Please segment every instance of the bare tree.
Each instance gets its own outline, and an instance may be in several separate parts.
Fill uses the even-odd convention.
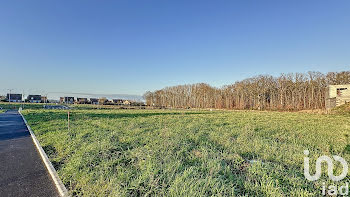
[[[330,72],[325,75],[319,72],[297,73],[282,74],[278,77],[274,77],[269,75],[262,75],[239,81],[233,84],[224,86],[221,88],[216,88],[204,83],[168,87],[152,92],[147,91],[144,95],[147,105],[152,106],[175,108],[206,108],[229,109],[287,110],[319,109],[324,108],[326,87],[331,84],[345,84],[350,83],[350,71],[342,72]]]

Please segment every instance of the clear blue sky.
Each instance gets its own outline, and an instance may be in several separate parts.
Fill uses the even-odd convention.
[[[91,1],[87,0],[47,1],[25,1],[10,0],[1,2],[0,11],[0,92],[12,87],[16,90],[81,92],[113,94],[142,94],[147,90],[153,90],[172,85],[201,82],[205,82],[217,87],[259,74],[278,75],[283,72],[330,71],[350,70],[350,1],[252,1],[248,0],[236,1],[221,1],[161,0],[157,1],[149,0],[144,1],[120,0]]]

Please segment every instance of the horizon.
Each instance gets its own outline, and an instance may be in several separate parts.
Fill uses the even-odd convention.
[[[199,1],[188,2],[184,1],[170,2],[152,1],[152,3],[110,2],[99,3],[94,1],[54,2],[37,1],[33,2],[10,1],[4,3],[0,9],[0,25],[4,28],[0,33],[0,70],[0,93],[6,93],[7,89],[15,89],[18,93],[43,94],[50,92],[80,92],[103,95],[117,94],[137,96],[141,96],[147,91],[152,91],[175,85],[205,83],[218,88],[253,76],[269,74],[276,77],[281,73],[304,73],[308,71],[331,72],[348,71],[350,63],[349,48],[350,42],[347,38],[350,33],[348,22],[350,18],[350,3],[345,0],[341,3],[313,1],[305,2],[285,2],[271,1],[267,2],[225,1],[221,2]]]
[[[20,91],[11,91],[11,94],[21,94],[23,98],[24,99],[25,99],[30,95],[36,95],[47,96],[48,101],[49,100],[53,100],[57,101],[62,97],[66,97],[85,98],[89,99],[94,98],[101,98],[105,97],[109,100],[118,99],[122,99],[136,101],[144,101],[144,100],[141,95],[137,95],[119,94],[105,94],[87,93],[67,92],[49,92],[43,93],[37,92],[33,93],[26,91],[18,92]],[[0,96],[5,96],[10,93],[10,92],[2,93],[0,91]]]
[[[98,93],[76,92],[52,92],[40,91],[36,90],[32,91],[30,91],[34,89],[25,90],[23,89],[21,90],[13,89],[0,89],[0,96],[6,96],[10,91],[11,90],[11,94],[22,94],[23,98],[25,98],[29,95],[37,95],[46,96],[50,100],[59,100],[61,96],[62,97],[89,98],[87,99],[94,98],[102,98],[104,97],[110,100],[115,99],[122,99],[138,101],[145,101],[144,97],[143,99],[144,94],[148,91],[146,91],[141,95],[131,94],[120,94],[116,93],[112,94],[106,93]],[[283,73],[278,74],[280,75],[260,74],[248,77],[242,80],[253,78],[261,76],[271,76],[275,78],[279,77],[283,74],[287,74],[285,75],[291,74],[293,75],[298,73],[299,74],[307,74],[310,72],[315,72],[320,73],[324,75],[328,74],[317,71],[309,71],[304,73],[297,72]],[[218,87],[211,84],[205,83],[214,88],[224,88],[225,85],[232,85],[239,81],[235,81],[231,83],[222,85]],[[189,85],[203,83],[201,82],[197,82],[199,83],[185,84],[177,84],[170,86],[165,86],[160,89],[163,89],[167,87],[172,87],[180,85]],[[334,73],[339,72],[350,72],[350,70],[344,70],[340,71],[329,71]]]

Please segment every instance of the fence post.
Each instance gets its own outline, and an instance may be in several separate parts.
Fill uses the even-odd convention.
[[[68,132],[70,129],[70,112],[68,110]]]

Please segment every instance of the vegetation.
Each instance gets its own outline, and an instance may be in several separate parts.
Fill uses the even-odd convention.
[[[67,123],[67,111],[59,110],[27,110],[24,114],[65,185],[74,196],[240,196],[319,196],[323,181],[328,182],[327,176],[316,182],[310,182],[305,179],[303,173],[303,150],[310,150],[311,167],[315,167],[315,160],[318,156],[336,154],[350,161],[348,136],[350,131],[348,116],[340,115],[327,115],[290,112],[232,111],[149,110],[71,110],[69,131]],[[336,175],[342,169],[336,168]]]
[[[38,103],[16,103],[0,102],[0,108],[7,109],[5,110],[10,109],[16,109],[18,110],[21,106],[24,109],[42,109],[44,104]]]
[[[69,107],[76,109],[84,109],[88,110],[101,109],[110,109],[108,110],[115,109],[141,109],[150,108],[150,107],[139,105],[104,105],[86,104],[77,104],[73,105],[69,105]]]
[[[151,92],[147,92],[144,96],[148,105],[153,106],[180,108],[206,108],[229,109],[257,109],[280,110],[294,110],[317,109],[323,109],[325,106],[325,97],[326,87],[329,85],[342,84],[346,84],[350,83],[350,71],[337,73],[331,72],[326,75],[318,72],[309,72],[305,74],[300,73],[284,74],[278,77],[266,75],[262,75],[237,82],[234,84],[225,86],[221,88],[215,88],[203,83],[198,84],[174,86]]]
[[[134,105],[100,105],[82,104],[59,104],[62,105],[67,106],[71,108],[78,109],[94,110],[95,109],[142,109],[146,108],[146,106]],[[45,103],[47,104],[41,103],[16,103],[0,102],[0,108],[7,109],[14,109],[18,110],[21,106],[24,109],[43,109],[44,105],[57,105],[53,103]]]
[[[350,115],[350,103],[348,103],[337,107],[332,110],[333,113],[337,114]]]

